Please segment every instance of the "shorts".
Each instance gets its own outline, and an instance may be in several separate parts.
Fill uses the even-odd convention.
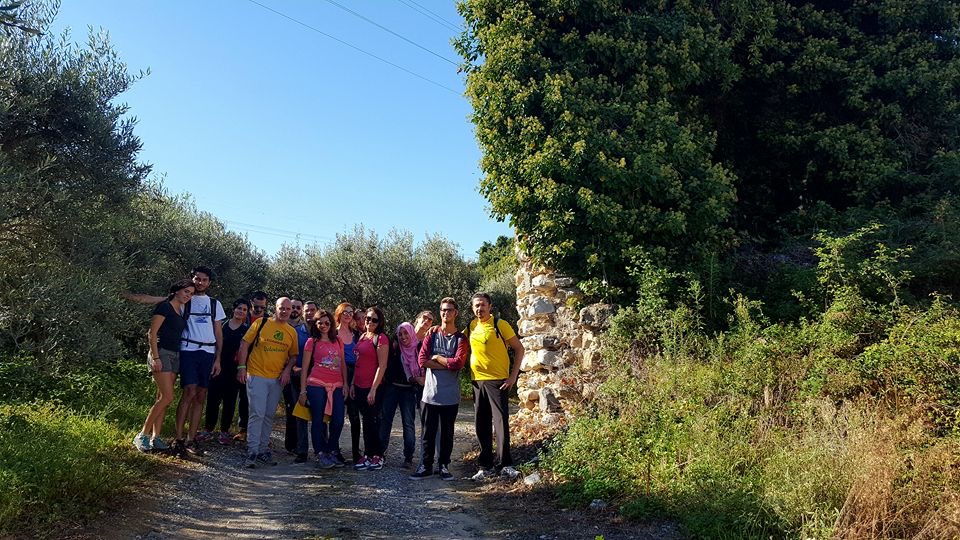
[[[180,351],[180,371],[181,387],[185,387],[189,385],[195,385],[201,388],[208,388],[211,377],[211,372],[216,354],[200,350],[193,351]]]
[[[159,348],[160,372],[165,372],[178,373],[180,365],[179,360],[179,352]],[[148,369],[150,366],[150,362],[154,361],[152,355],[152,351],[148,351]],[[153,372],[152,367],[149,371]]]

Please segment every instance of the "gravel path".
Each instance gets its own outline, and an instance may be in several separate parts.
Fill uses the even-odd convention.
[[[232,537],[237,539],[314,538],[392,538],[409,537],[429,539],[498,538],[549,540],[567,538],[678,538],[676,527],[669,524],[631,526],[589,513],[560,511],[547,497],[531,495],[521,482],[514,484],[498,481],[477,484],[465,478],[476,471],[463,463],[462,455],[473,450],[473,410],[469,401],[460,406],[451,471],[458,479],[444,483],[436,477],[418,482],[408,479],[412,471],[399,468],[402,458],[399,413],[383,471],[355,471],[351,468],[319,470],[314,463],[294,464],[293,457],[280,450],[276,467],[241,468],[243,449],[212,444],[207,455],[195,461],[172,461],[173,477],[146,487],[144,495],[123,503],[96,523],[66,536],[73,538],[136,538],[152,540]],[[275,448],[283,448],[279,422],[273,434]],[[349,446],[349,431],[340,438]]]

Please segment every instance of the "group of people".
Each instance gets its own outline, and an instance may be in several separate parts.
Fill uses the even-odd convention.
[[[221,303],[207,294],[214,275],[211,269],[200,265],[192,270],[190,278],[173,283],[166,298],[129,293],[129,300],[155,304],[148,334],[148,364],[157,386],[157,397],[133,443],[139,451],[169,451],[177,455],[203,455],[203,443],[215,439],[222,444],[245,440],[247,449],[243,467],[277,464],[269,444],[275,414],[282,397],[286,413],[285,446],[299,464],[308,461],[309,443],[320,468],[344,467],[347,462],[340,449],[340,437],[347,418],[350,423],[352,460],[354,470],[382,470],[394,419],[399,409],[403,436],[403,467],[412,469],[419,423],[421,445],[418,465],[410,479],[425,479],[437,474],[443,481],[455,478],[449,470],[461,397],[459,372],[468,369],[472,387],[480,468],[471,479],[480,480],[499,473],[516,476],[510,451],[508,393],[517,380],[525,349],[510,325],[491,314],[491,297],[477,292],[469,302],[474,317],[463,331],[457,327],[459,304],[451,296],[440,300],[438,322],[429,309],[387,332],[385,314],[378,305],[361,310],[344,301],[330,313],[313,302],[289,297],[277,298],[271,315],[267,309],[268,297],[261,290],[233,302],[229,320]],[[182,392],[176,411],[173,442],[169,445],[160,437],[166,411],[174,398],[174,384],[179,373]],[[234,414],[239,404],[239,430],[231,434]],[[514,351],[512,368],[508,348]]]

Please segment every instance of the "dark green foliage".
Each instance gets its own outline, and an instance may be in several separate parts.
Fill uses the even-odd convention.
[[[913,294],[922,297],[929,291],[960,292],[960,255],[955,244],[960,112],[959,4],[943,0],[821,3],[760,1],[627,2],[620,0],[465,0],[459,5],[468,28],[457,44],[466,62],[467,88],[483,153],[481,189],[497,217],[509,217],[524,247],[539,261],[584,279],[588,293],[619,293],[628,303],[640,287],[635,269],[647,263],[696,278],[703,286],[709,319],[716,322],[724,311],[715,303],[731,288],[761,295],[776,319],[794,319],[804,313],[789,290],[810,291],[810,239],[817,231],[847,232],[874,222],[887,225],[885,243],[893,249],[915,246]]]
[[[514,250],[514,241],[506,236],[499,236],[494,244],[485,241],[478,251],[478,258],[476,266],[479,273],[479,280],[478,290],[491,294],[493,313],[515,326],[519,318],[516,306],[516,274],[518,267],[518,263]],[[462,310],[470,311],[469,306],[463,305]]]

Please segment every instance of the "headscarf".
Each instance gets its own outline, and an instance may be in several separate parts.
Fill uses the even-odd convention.
[[[419,373],[412,371],[413,366],[418,366],[417,353],[416,347],[417,343],[417,338],[415,330],[411,323],[407,322],[403,322],[397,327],[398,343],[401,353],[402,363],[405,371],[408,378]],[[405,347],[399,339],[400,332],[407,332],[410,344]]]

